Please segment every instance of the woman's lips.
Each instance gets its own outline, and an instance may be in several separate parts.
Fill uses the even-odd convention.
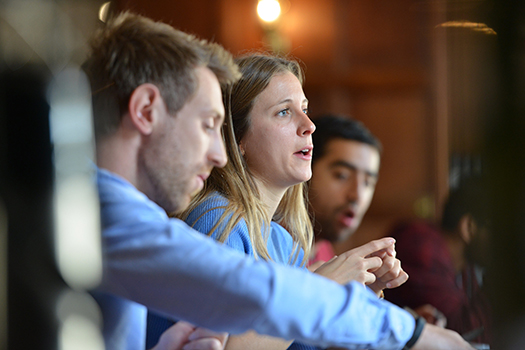
[[[309,146],[308,146],[294,153],[294,155],[302,159],[307,160],[311,160],[312,158],[312,151],[313,147]]]

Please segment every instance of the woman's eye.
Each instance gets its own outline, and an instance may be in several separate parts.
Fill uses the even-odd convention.
[[[215,126],[215,124],[213,120],[209,120],[204,123],[204,127],[207,131],[211,131],[214,130]]]
[[[309,115],[309,109],[308,108],[304,108],[303,111],[304,114]]]
[[[287,109],[284,109],[278,112],[277,115],[278,116],[287,116],[289,113],[289,108],[285,108]]]

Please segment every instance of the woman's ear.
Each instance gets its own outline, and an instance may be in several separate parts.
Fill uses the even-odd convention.
[[[155,108],[157,108],[162,98],[159,90],[155,85],[148,83],[138,86],[132,93],[129,100],[128,110],[130,118],[134,126],[141,134],[148,135],[152,133],[155,120]]]
[[[469,244],[472,239],[475,235],[478,229],[476,221],[474,219],[471,214],[466,214],[461,217],[461,218],[458,225],[459,227],[459,231],[461,237],[466,244]]]

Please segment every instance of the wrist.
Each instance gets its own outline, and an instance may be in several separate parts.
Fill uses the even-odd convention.
[[[407,350],[412,348],[419,339],[426,323],[425,319],[422,317],[417,317],[415,322],[415,326],[414,331],[412,337],[411,337],[403,348],[403,350]]]

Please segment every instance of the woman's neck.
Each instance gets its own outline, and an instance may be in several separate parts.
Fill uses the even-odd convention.
[[[255,177],[255,182],[263,203],[266,205],[270,219],[273,217],[282,198],[287,189],[278,188],[271,186],[266,182],[259,179]]]

